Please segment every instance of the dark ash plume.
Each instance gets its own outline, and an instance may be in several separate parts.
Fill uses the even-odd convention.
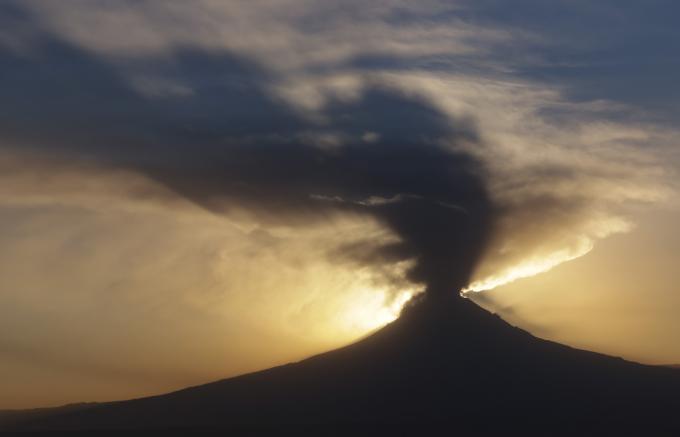
[[[342,135],[346,143],[330,148],[300,143],[297,135],[271,140],[264,137],[250,144],[231,137],[230,144],[175,149],[185,164],[145,169],[160,181],[200,203],[214,209],[230,205],[246,205],[270,220],[307,222],[322,219],[335,210],[369,214],[385,224],[400,237],[401,242],[375,250],[363,261],[381,264],[406,259],[416,259],[415,267],[408,273],[411,281],[426,284],[427,293],[456,292],[467,285],[472,271],[485,245],[491,222],[491,208],[476,163],[469,157],[443,148],[438,140],[475,141],[468,125],[457,126],[424,102],[404,97],[390,89],[373,89],[356,102],[331,104],[322,115],[327,121],[324,127]],[[275,110],[258,115],[262,123],[271,120]],[[369,143],[360,139],[369,131],[375,139]],[[286,112],[278,117],[291,117],[292,113]]]
[[[491,207],[475,160],[441,145],[443,141],[474,143],[477,139],[473,127],[465,121],[455,122],[427,103],[380,84],[366,87],[361,97],[352,101],[331,98],[314,121],[266,93],[274,80],[265,73],[225,52],[220,54],[191,51],[176,54],[174,61],[148,60],[127,67],[148,76],[185,84],[191,95],[147,97],[134,92],[116,70],[84,52],[50,36],[41,35],[41,50],[28,57],[5,51],[0,57],[4,80],[0,109],[11,116],[0,124],[13,143],[47,152],[84,155],[109,165],[139,170],[197,203],[217,211],[234,204],[255,211],[264,220],[305,225],[339,211],[367,214],[387,225],[402,241],[361,255],[362,261],[381,264],[407,259],[417,260],[408,279],[425,285],[429,294],[456,292],[465,286],[484,247],[491,222]],[[43,128],[38,132],[32,127],[39,123]]]

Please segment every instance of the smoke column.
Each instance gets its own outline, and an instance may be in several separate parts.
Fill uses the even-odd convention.
[[[473,127],[465,121],[453,122],[427,102],[382,84],[368,84],[358,98],[332,98],[313,116],[298,111],[267,93],[275,81],[268,74],[232,55],[187,51],[178,53],[171,69],[163,64],[164,72],[192,85],[192,99],[145,99],[128,88],[111,68],[98,62],[89,55],[45,34],[39,69],[30,57],[5,56],[2,67],[10,84],[5,87],[4,104],[16,103],[15,120],[49,120],[39,132],[19,122],[6,127],[16,144],[42,152],[84,156],[110,166],[136,170],[152,177],[194,202],[215,211],[225,212],[234,207],[246,208],[258,214],[262,220],[304,226],[335,211],[368,214],[387,225],[402,241],[360,255],[363,262],[382,264],[411,259],[416,261],[408,276],[411,281],[425,285],[428,293],[456,292],[467,284],[472,270],[483,249],[490,227],[490,207],[477,164],[471,157],[452,150],[456,143],[474,144],[478,140]],[[44,90],[61,95],[48,100],[60,105],[22,105],[34,92],[36,101]],[[49,74],[45,64],[60,68],[61,75]],[[106,105],[91,105],[94,94]],[[35,87],[21,86],[27,81],[41,86]],[[29,90],[15,95],[13,89]]]
[[[473,159],[450,149],[450,142],[475,142],[476,138],[471,128],[463,123],[458,126],[425,103],[384,88],[368,90],[358,101],[331,103],[324,112],[324,131],[334,132],[340,143],[333,145],[302,143],[303,132],[312,132],[317,127],[298,118],[299,131],[272,137],[261,136],[248,145],[246,139],[230,138],[230,144],[215,145],[209,142],[191,148],[180,143],[173,149],[183,164],[162,163],[155,168],[141,168],[168,186],[209,208],[220,210],[235,205],[244,206],[259,213],[264,219],[290,223],[320,220],[333,211],[369,214],[390,228],[402,241],[362,253],[351,251],[365,262],[382,264],[411,259],[416,263],[407,276],[415,283],[424,284],[429,294],[456,292],[468,284],[471,273],[485,246],[491,223],[491,208],[480,177],[481,170]],[[278,120],[293,114],[273,104],[269,107],[260,106],[253,122]]]

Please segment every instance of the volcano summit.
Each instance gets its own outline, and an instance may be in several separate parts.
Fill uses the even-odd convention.
[[[676,414],[680,407],[680,372],[674,369],[646,366],[599,354],[580,350],[536,338],[478,307],[470,301],[452,297],[430,295],[407,307],[398,320],[357,343],[295,363],[158,396],[119,402],[77,405],[68,407],[9,414],[4,417],[3,430],[210,430],[263,431],[312,429],[325,432],[380,429],[384,432],[410,430],[446,430],[464,435],[520,431],[544,435],[598,433],[660,433],[680,430],[680,420]]]

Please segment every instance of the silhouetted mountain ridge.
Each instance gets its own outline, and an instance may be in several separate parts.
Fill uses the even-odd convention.
[[[430,296],[407,308],[398,320],[357,343],[295,363],[166,394],[137,400],[87,405],[80,408],[39,414],[13,425],[25,429],[269,429],[294,428],[304,425],[328,430],[382,428],[400,430],[427,427],[446,427],[451,430],[486,433],[521,429],[547,435],[578,432],[620,432],[680,429],[676,413],[680,408],[680,372],[673,369],[646,366],[538,339],[480,308],[473,303],[456,297]]]

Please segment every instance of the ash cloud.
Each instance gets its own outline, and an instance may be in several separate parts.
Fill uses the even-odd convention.
[[[235,205],[245,205],[273,221],[297,220],[308,221],[323,220],[326,214],[336,210],[372,215],[397,234],[402,241],[374,254],[391,253],[387,256],[375,256],[372,262],[383,263],[399,258],[418,260],[408,276],[413,282],[426,284],[429,293],[454,292],[465,285],[484,247],[491,223],[491,207],[481,179],[481,169],[472,158],[445,148],[441,140],[475,142],[474,131],[464,123],[460,128],[424,102],[402,96],[394,90],[375,89],[365,93],[357,102],[331,104],[323,114],[326,128],[341,132],[349,139],[347,143],[331,149],[296,142],[294,134],[290,141],[261,139],[253,144],[239,144],[239,138],[230,138],[231,144],[204,144],[198,148],[175,148],[185,165],[164,165],[148,170],[154,177],[209,208],[218,209]],[[376,132],[380,139],[367,144],[360,139],[366,131]],[[270,121],[279,115],[273,110],[269,113],[256,114],[256,118]]]
[[[425,286],[428,293],[456,292],[466,285],[484,247],[492,224],[492,208],[483,184],[480,163],[451,146],[479,142],[474,126],[466,120],[455,121],[424,100],[385,85],[367,86],[356,99],[330,98],[314,119],[267,93],[274,81],[266,72],[228,52],[210,53],[198,50],[179,51],[171,64],[159,60],[146,60],[136,68],[142,71],[156,69],[192,90],[188,99],[172,94],[151,100],[131,91],[114,70],[87,53],[48,34],[39,35],[35,57],[5,51],[0,66],[4,73],[3,106],[14,110],[11,122],[3,127],[15,143],[38,151],[87,157],[107,166],[131,169],[143,173],[209,210],[225,214],[234,208],[247,208],[265,222],[306,227],[339,212],[372,216],[396,234],[400,241],[359,256],[375,266],[406,260],[416,261],[407,278]],[[33,129],[37,118],[44,126],[38,133]]]

